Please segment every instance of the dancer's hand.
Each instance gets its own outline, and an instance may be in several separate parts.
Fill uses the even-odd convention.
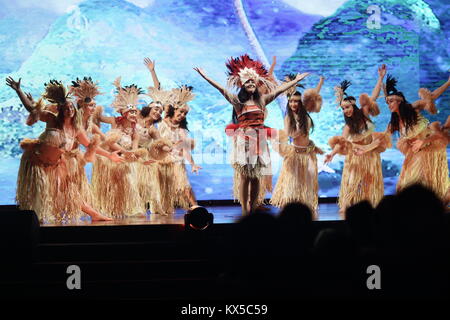
[[[146,57],[145,59],[144,57],[144,64],[150,71],[154,71],[155,66],[156,62],[154,59],[153,61]]]
[[[323,155],[325,152],[320,148],[316,146],[315,148],[315,152],[318,154]]]
[[[387,68],[385,64],[382,64],[381,67],[378,68],[378,73],[380,78],[384,78],[387,72]]]
[[[119,163],[123,163],[124,161],[124,159],[120,156],[118,155],[119,151],[119,150],[112,152],[110,155],[109,159],[114,162]]]
[[[193,69],[199,73],[203,78],[204,76],[205,78],[206,74],[202,68],[197,67],[193,68]]]
[[[12,89],[16,91],[20,90],[20,86],[21,78],[16,82],[12,77],[7,77],[6,80],[6,85],[11,87]]]
[[[331,162],[334,156],[335,155],[330,154],[326,154],[328,155],[325,155],[324,160],[324,164],[327,164]]]
[[[415,153],[419,152],[423,146],[424,144],[424,140],[420,139],[418,139],[413,142],[412,143],[412,151]]]
[[[193,164],[191,168],[191,172],[194,173],[199,173],[199,170],[203,168],[195,164]]]
[[[296,75],[295,80],[297,82],[301,81],[302,80],[307,77],[310,73],[306,72],[307,73],[298,74]]]
[[[31,103],[34,104],[34,100],[31,94],[29,93],[25,93],[26,96]]]

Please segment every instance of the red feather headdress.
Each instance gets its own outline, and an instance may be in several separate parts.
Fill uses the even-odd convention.
[[[246,54],[237,58],[230,57],[232,58],[226,62],[226,66],[228,70],[228,79],[227,83],[229,87],[235,86],[241,88],[245,82],[251,79],[255,81],[255,82],[258,87],[262,86],[266,86],[270,91],[276,86],[269,78],[269,73],[261,62],[252,59]]]

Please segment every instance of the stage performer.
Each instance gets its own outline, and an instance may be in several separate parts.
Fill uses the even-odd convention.
[[[113,82],[116,89],[116,95],[112,104],[113,108],[121,115],[118,117],[110,117],[102,115],[99,118],[101,122],[110,123],[113,129],[106,133],[106,139],[101,145],[110,150],[117,150],[124,155],[126,162],[118,164],[107,162],[100,158],[97,159],[96,164],[93,169],[92,180],[93,192],[99,208],[104,212],[114,218],[122,218],[146,213],[145,212],[145,204],[139,193],[138,174],[137,170],[138,166],[137,161],[144,162],[148,152],[144,149],[138,149],[139,137],[137,130],[138,112],[137,106],[139,98],[143,91],[134,84],[124,87],[121,86],[120,77]]]
[[[317,160],[316,153],[323,154],[323,152],[320,148],[316,147],[313,141],[309,139],[309,134],[314,128],[314,123],[309,114],[311,112],[319,112],[322,105],[322,98],[319,93],[323,84],[324,78],[320,76],[320,80],[316,88],[307,89],[302,95],[294,86],[287,90],[288,103],[286,107],[286,115],[284,119],[284,130],[279,130],[279,145],[276,143],[273,144],[275,150],[279,152],[284,159],[278,180],[272,195],[271,204],[278,207],[282,207],[291,202],[300,202],[310,207],[316,220],[318,216],[317,210],[318,204],[318,175]],[[285,78],[286,82],[292,81],[296,75],[290,75]],[[288,144],[288,137],[292,137],[292,144]],[[299,83],[296,87],[303,87]]]
[[[233,137],[232,165],[234,169],[234,180],[233,193],[240,203],[242,208],[242,214],[245,215],[255,210],[258,204],[258,198],[260,194],[260,187],[264,180],[264,174],[272,174],[264,171],[270,167],[270,157],[267,140],[276,134],[275,130],[264,126],[264,121],[267,105],[283,92],[293,86],[308,75],[308,73],[297,75],[294,80],[276,87],[273,82],[268,79],[268,73],[261,62],[252,60],[247,54],[240,57],[229,60],[227,64],[228,72],[228,85],[241,89],[238,94],[232,94],[219,84],[208,77],[202,69],[194,68],[198,73],[224,96],[233,105],[233,124],[227,127],[227,133]],[[266,85],[268,93],[261,95],[258,89]]]
[[[434,100],[438,98],[450,85],[450,78],[440,87],[432,92],[424,88],[419,89],[418,95],[421,99],[410,104],[402,93],[396,89],[397,82],[395,78],[388,76],[386,83],[386,101],[391,112],[391,119],[387,131],[391,134],[399,131],[399,138],[397,143],[397,147],[405,156],[399,178],[397,184],[397,193],[413,183],[420,183],[431,189],[444,201],[448,204],[449,188],[449,173],[446,150],[448,143],[448,123],[442,127],[436,122],[429,124],[428,120],[424,118],[420,111],[424,109],[433,115],[437,112]]]
[[[192,92],[192,87],[183,86],[172,90],[172,103],[168,104],[168,111],[167,116],[161,123],[159,127],[159,131],[162,138],[171,141],[173,150],[170,153],[163,161],[159,161],[156,166],[161,198],[159,206],[155,208],[157,212],[163,215],[173,214],[176,206],[186,209],[198,206],[194,193],[188,179],[184,161],[187,160],[191,166],[191,172],[196,173],[202,168],[195,164],[190,151],[194,149],[195,141],[188,137],[188,130],[186,117],[190,109],[187,103],[192,100],[195,96]]]
[[[357,106],[355,97],[347,95],[346,91],[350,85],[349,81],[344,80],[339,87],[335,87],[337,102],[341,108],[344,116],[345,124],[342,135],[333,137],[329,140],[329,144],[332,148],[332,152],[325,156],[325,163],[330,163],[336,154],[346,155],[344,165],[338,203],[340,209],[339,212],[342,218],[345,218],[345,211],[348,207],[361,201],[366,200],[370,202],[372,206],[376,206],[384,195],[384,187],[380,153],[390,146],[390,138],[383,133],[374,132],[374,125],[369,116],[377,116],[380,112],[376,101],[381,90],[383,79],[386,74],[386,66],[382,65],[378,70],[378,79],[374,89],[370,97],[365,93],[361,94],[359,98],[360,108]]]
[[[45,92],[40,100],[35,103],[30,94],[24,94],[20,87],[20,79],[18,83],[9,77],[6,84],[15,90],[25,107],[30,113],[28,125],[38,120],[46,122],[46,128],[38,139],[25,139],[21,142],[21,146],[24,150],[19,167],[16,197],[17,202],[21,210],[34,210],[42,223],[79,219],[82,210],[91,216],[92,220],[111,220],[91,207],[87,200],[89,200],[89,195],[86,188],[79,188],[83,185],[82,180],[86,179],[83,166],[88,158],[93,158],[90,154],[95,152],[104,156],[115,162],[124,161],[115,153],[110,153],[98,147],[99,140],[98,136],[89,141],[83,129],[78,127],[77,120],[77,110],[69,99],[65,86],[60,82],[52,80],[45,86]],[[87,147],[86,154],[82,154],[78,147],[78,142]],[[44,105],[43,99],[48,100],[52,105]]]
[[[142,108],[140,112],[140,117],[136,126],[139,137],[139,147],[148,151],[148,156],[143,159],[150,163],[145,163],[138,162],[138,178],[139,190],[141,197],[152,213],[161,213],[160,204],[162,198],[160,184],[164,183],[158,173],[159,161],[163,160],[172,150],[172,142],[167,139],[161,138],[157,126],[161,120],[163,104],[169,102],[172,95],[172,91],[161,90],[154,87],[148,87],[148,95],[154,100],[146,106]]]

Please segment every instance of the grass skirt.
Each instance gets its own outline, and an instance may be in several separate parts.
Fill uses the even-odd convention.
[[[139,190],[137,166],[137,162],[116,163],[98,156],[93,166],[92,183],[93,192],[97,207],[101,213],[113,218],[121,218],[145,213],[145,204],[140,195]]]
[[[81,208],[84,203],[89,203],[92,199],[91,191],[87,179],[84,168],[85,163],[83,159],[82,154],[79,150],[62,154],[60,161],[56,164],[47,166],[38,164],[33,159],[33,150],[28,150],[23,153],[20,163],[17,182],[16,200],[21,210],[34,210],[38,216],[40,221],[45,223],[77,219],[83,215]]]
[[[185,209],[189,209],[189,202],[186,196],[186,191],[191,188],[188,178],[185,166],[183,163],[175,162],[158,162],[153,167],[154,176],[153,181],[155,182],[154,187],[152,187],[151,205],[150,209],[152,213],[161,214],[170,214],[174,212],[175,207],[180,207]]]
[[[380,152],[373,151],[360,155],[356,155],[350,151],[346,156],[344,164],[338,204],[342,212],[348,207],[364,200],[369,201],[373,207],[377,206],[379,202],[383,197],[384,193],[384,186],[381,163]]]
[[[296,152],[296,148],[293,146],[289,146],[283,161],[281,171],[271,199],[271,204],[278,207],[283,207],[287,204],[293,202],[300,202],[310,207],[314,215],[318,205],[318,177],[317,158],[315,152]]]
[[[447,159],[447,155],[445,147],[439,148],[428,147],[414,154],[411,150],[407,152],[405,158],[401,171],[397,185],[397,192],[414,183],[420,183],[434,191],[441,199],[445,199],[450,186],[449,179],[449,172]]]

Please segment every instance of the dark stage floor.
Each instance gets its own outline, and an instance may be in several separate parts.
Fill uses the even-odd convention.
[[[61,226],[101,226],[136,225],[145,225],[184,224],[184,215],[186,211],[182,209],[177,209],[175,214],[170,216],[162,216],[149,213],[145,215],[127,218],[111,221],[98,221],[92,222],[89,218],[81,219],[76,222],[65,222],[54,224],[43,224],[44,227]],[[242,217],[241,212],[241,207],[238,205],[211,206],[205,205],[209,212],[214,213],[214,223],[223,224],[233,223],[237,221]],[[319,206],[319,221],[341,220],[338,213],[338,207],[336,203],[321,203]],[[274,215],[278,214],[279,210],[278,208],[271,206],[266,206],[267,212]]]

